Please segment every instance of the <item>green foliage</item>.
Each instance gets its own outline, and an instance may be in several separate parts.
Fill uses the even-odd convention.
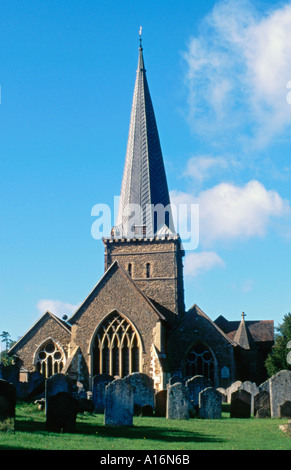
[[[11,340],[11,337],[9,333],[10,332],[4,331],[0,334],[0,338],[2,338],[2,342],[5,343],[5,350],[3,351],[1,351],[0,358],[0,362],[1,362],[6,366],[11,365],[13,362],[13,358],[9,357],[8,355],[8,351],[15,343],[15,341]]]
[[[287,313],[283,318],[283,322],[276,329],[275,342],[271,352],[266,359],[265,364],[267,372],[270,377],[275,374],[281,370],[291,370],[291,365],[287,361],[287,355],[288,351],[286,347],[287,343],[291,340],[291,313]]]

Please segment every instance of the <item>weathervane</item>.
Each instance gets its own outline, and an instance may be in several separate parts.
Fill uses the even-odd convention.
[[[142,36],[141,38],[142,34],[142,26],[140,26],[139,33],[139,37],[140,35],[139,39],[140,43],[140,47],[142,47]]]

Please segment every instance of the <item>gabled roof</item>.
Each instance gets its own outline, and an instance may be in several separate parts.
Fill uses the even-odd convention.
[[[111,265],[105,272],[101,278],[86,298],[73,314],[68,320],[68,321],[72,326],[76,320],[80,317],[85,307],[98,292],[101,288],[107,281],[110,277],[114,271],[119,270],[122,274],[132,285],[132,286],[136,291],[148,304],[152,308],[154,312],[160,320],[165,320],[165,318],[154,305],[148,297],[141,291],[137,285],[133,280],[119,264],[118,261],[114,261]]]
[[[137,220],[134,218],[134,226],[147,226],[147,234],[155,234],[159,226],[152,226],[152,209],[149,205],[154,205],[161,204],[165,207],[170,204],[170,200],[166,176],[162,154],[156,120],[148,85],[144,63],[143,52],[143,48],[140,47],[131,114],[125,164],[122,183],[120,200],[116,224],[116,229],[128,237],[130,237],[129,228],[127,224],[129,214],[126,214],[126,207],[130,204],[134,204],[141,208],[142,214]],[[172,216],[170,213],[166,220],[166,225],[171,227],[173,232]],[[130,219],[130,226],[133,226],[132,217]]]
[[[256,320],[248,321],[244,320],[245,324],[247,328],[255,343],[270,342],[274,342],[274,320]],[[221,315],[213,322],[223,330],[228,337],[234,340],[236,334],[239,328],[241,321],[229,321]]]
[[[180,328],[181,324],[191,315],[197,315],[203,318],[211,324],[225,340],[233,346],[234,346],[238,345],[227,335],[204,313],[198,306],[197,304],[194,304],[186,313],[181,319],[181,320],[175,327],[171,332],[170,334],[174,333],[176,329]]]
[[[9,355],[13,354],[16,350],[20,348],[22,344],[26,342],[26,341],[33,332],[35,330],[39,327],[40,324],[49,319],[51,319],[56,322],[63,328],[64,328],[69,335],[71,334],[71,330],[70,325],[69,325],[58,317],[53,314],[49,311],[46,311],[37,321],[12,347],[8,352]]]

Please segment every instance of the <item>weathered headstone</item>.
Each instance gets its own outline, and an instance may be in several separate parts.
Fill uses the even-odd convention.
[[[182,383],[177,382],[177,383],[168,386],[167,391],[167,404],[166,419],[189,419],[189,403],[186,389]]]
[[[9,430],[13,431],[15,427],[15,417],[16,395],[16,390],[14,385],[6,381],[7,380],[0,379],[0,431],[9,431]]]
[[[257,418],[266,418],[271,416],[270,407],[270,396],[268,391],[266,390],[261,390],[254,398],[254,416]]]
[[[123,380],[131,386],[134,394],[134,405],[137,410],[141,409],[145,406],[148,405],[154,408],[154,386],[153,379],[146,374],[137,372],[131,374],[126,376]]]
[[[104,424],[110,426],[132,426],[133,422],[134,402],[134,392],[131,384],[123,379],[115,379],[106,386],[105,393],[105,405]]]
[[[208,387],[199,393],[199,418],[206,419],[220,419],[221,417],[222,405],[221,407],[222,401],[222,397],[221,393],[212,387]]]
[[[77,401],[72,395],[73,393],[73,384],[71,380],[63,374],[59,373],[52,376],[46,381],[46,388],[45,392],[46,404],[46,426],[49,431],[56,432],[65,432],[72,433],[75,431],[76,419],[78,410]]]
[[[166,417],[167,399],[167,390],[159,390],[155,395],[155,416],[160,417]]]
[[[280,405],[280,417],[283,418],[291,418],[291,401],[289,400],[288,400],[283,403],[285,404]]]
[[[251,413],[253,416],[254,412],[254,398],[259,392],[259,387],[254,383],[250,381],[244,381],[239,388],[239,390],[245,390],[251,394]]]
[[[188,396],[194,406],[200,405],[199,404],[199,393],[203,390],[207,388],[212,386],[211,381],[201,375],[196,375],[187,381],[185,385],[187,390]]]
[[[233,418],[250,418],[251,414],[251,394],[245,390],[236,390],[238,391],[232,393],[231,397],[230,412],[230,417]]]
[[[287,370],[281,370],[276,374],[269,379],[270,401],[271,413],[271,417],[280,417],[280,406],[284,404],[286,400],[291,400],[291,371]]]
[[[236,392],[242,384],[242,382],[240,381],[236,381],[230,385],[226,390],[227,399],[227,403],[230,403],[231,401],[231,397],[232,393]]]
[[[93,387],[92,400],[94,405],[94,409],[95,413],[104,413],[105,405],[105,389],[108,384],[114,380],[114,377],[108,374],[99,374],[93,377]]]
[[[222,401],[222,403],[226,403],[227,401],[227,397],[226,390],[224,388],[220,387],[216,389],[221,395]]]

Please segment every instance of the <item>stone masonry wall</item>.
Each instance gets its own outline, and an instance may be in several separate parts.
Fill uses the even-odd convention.
[[[147,296],[155,301],[164,308],[176,314],[184,312],[184,292],[183,283],[182,260],[183,252],[180,248],[180,244],[178,240],[169,239],[143,240],[129,241],[113,240],[105,242],[105,269],[107,269],[116,259],[127,273],[129,262],[132,267],[132,279]],[[146,271],[146,264],[150,262],[150,278],[147,278]]]

